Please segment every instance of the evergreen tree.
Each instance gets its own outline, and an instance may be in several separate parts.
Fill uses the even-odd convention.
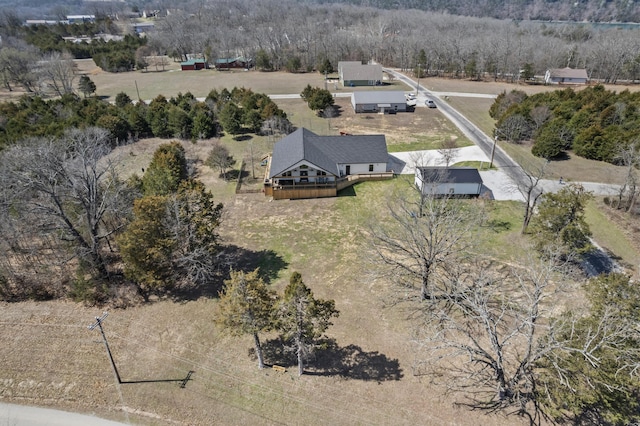
[[[570,255],[588,251],[591,247],[589,239],[591,232],[584,216],[584,210],[588,201],[592,196],[580,185],[570,184],[556,193],[546,193],[542,195],[538,210],[531,223],[532,230],[538,248],[542,250],[550,244],[557,244],[565,248],[566,254]]]
[[[220,296],[215,315],[215,322],[233,335],[251,334],[254,340],[255,349],[258,360],[258,365],[260,369],[264,368],[264,359],[259,336],[259,332],[270,331],[273,327],[273,313],[277,297],[275,292],[270,290],[258,274],[259,270],[257,269],[249,273],[238,271],[231,271],[231,278],[225,281],[225,286]]]
[[[143,183],[143,187],[145,195],[166,195],[177,191],[180,182],[187,178],[187,166],[184,149],[179,142],[175,141],[174,142],[163,144],[155,151],[151,162],[142,179]]]
[[[231,102],[227,102],[221,110],[219,114],[219,119],[224,131],[232,135],[235,135],[241,132],[242,126],[242,111],[235,103]]]
[[[80,77],[79,84],[79,89],[83,94],[85,98],[89,95],[93,94],[96,90],[96,85],[88,76],[84,75]]]
[[[288,285],[285,289],[284,295],[278,309],[277,329],[282,333],[283,340],[289,343],[296,354],[298,362],[298,372],[301,376],[304,372],[304,360],[307,355],[312,352],[317,341],[331,324],[331,318],[338,317],[339,313],[335,308],[335,302],[331,300],[323,300],[314,298],[312,291],[304,284],[301,274],[294,272],[291,277]]]

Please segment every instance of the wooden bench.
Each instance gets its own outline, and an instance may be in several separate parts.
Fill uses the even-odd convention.
[[[272,368],[272,369],[281,373],[284,373],[288,370],[285,367],[277,365],[273,365]]]

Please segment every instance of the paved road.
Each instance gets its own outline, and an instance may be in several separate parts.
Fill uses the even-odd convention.
[[[420,86],[418,92],[419,103],[422,98],[429,98],[434,100],[439,110],[453,123],[475,144],[491,159],[493,156],[493,163],[503,170],[512,180],[518,184],[523,184],[527,181],[525,175],[521,167],[494,143],[494,140],[483,132],[456,110],[432,92]],[[390,68],[383,68],[383,71],[387,72],[413,89],[417,89],[417,83],[408,77]]]
[[[79,414],[63,411],[43,408],[0,403],[0,425],[21,426],[121,426],[125,424],[103,419],[93,416]]]
[[[480,148],[489,159],[493,158],[493,163],[518,186],[527,187],[528,180],[524,171],[517,162],[512,159],[500,147],[496,145],[492,137],[488,136],[456,110],[441,98],[445,96],[466,96],[495,98],[495,95],[487,95],[467,93],[441,92],[430,91],[420,86],[418,92],[418,105],[423,105],[426,98],[433,99],[439,110],[455,125],[476,145]],[[580,182],[587,190],[599,195],[608,195],[615,194],[618,186],[614,185],[586,182]],[[382,69],[416,91],[417,82],[393,69],[385,68]],[[553,192],[557,191],[563,186],[560,182],[548,180],[542,180],[537,191]]]

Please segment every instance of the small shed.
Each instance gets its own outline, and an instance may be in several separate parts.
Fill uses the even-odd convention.
[[[483,182],[478,170],[479,169],[468,167],[417,167],[415,171],[415,184],[423,193],[438,196],[477,196],[481,193]]]
[[[181,70],[199,70],[209,68],[207,63],[205,59],[189,59],[188,61],[182,62],[181,63]]]
[[[566,68],[556,69],[550,69],[546,71],[545,76],[545,84],[586,84],[588,81],[588,77],[586,69],[574,69],[567,67]]]
[[[351,98],[351,103],[356,113],[371,112],[391,113],[400,112],[406,112],[407,108],[407,102],[403,91],[363,91],[361,92],[353,92]]]

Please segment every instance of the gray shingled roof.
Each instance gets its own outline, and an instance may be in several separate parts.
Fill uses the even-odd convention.
[[[362,81],[382,81],[382,66],[379,64],[370,64],[366,65],[346,63],[342,65],[342,76],[343,80]]]
[[[456,167],[452,167],[448,168],[444,167],[419,167],[418,169],[424,182],[443,183],[481,183],[483,182],[478,170],[474,168]]]
[[[334,175],[339,175],[338,164],[386,163],[388,159],[385,135],[354,135],[332,136],[320,136],[304,128],[299,128],[275,144],[271,161],[270,178],[279,175],[299,162],[304,160]]]
[[[567,67],[559,69],[550,69],[549,71],[551,77],[560,78],[579,78],[588,79],[588,77],[586,69],[574,69]]]
[[[394,103],[396,104],[407,103],[403,91],[359,91],[352,94],[355,104],[387,104]]]

